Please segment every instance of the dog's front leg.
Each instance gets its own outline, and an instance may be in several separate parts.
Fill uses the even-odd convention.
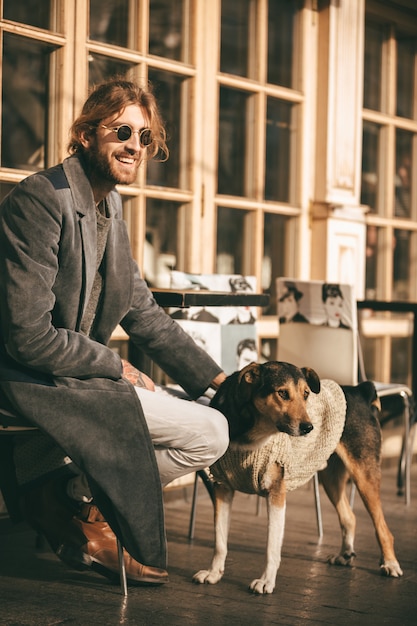
[[[227,543],[230,524],[230,516],[232,503],[234,495],[234,491],[224,484],[215,483],[214,488],[214,493],[215,503],[214,508],[215,530],[215,547],[211,565],[208,570],[199,570],[193,577],[193,582],[215,584],[220,581],[224,573],[226,556],[227,556]]]
[[[264,571],[260,578],[253,580],[249,587],[252,592],[258,594],[265,594],[272,593],[275,587],[277,572],[279,568],[281,560],[281,553],[284,534],[285,523],[286,497],[285,483],[283,477],[283,468],[278,465],[274,465],[263,478],[263,487],[268,491],[267,500],[268,525],[267,538],[266,563]]]

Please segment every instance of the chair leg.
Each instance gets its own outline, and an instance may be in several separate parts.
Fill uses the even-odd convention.
[[[322,520],[321,507],[320,494],[319,485],[319,481],[317,472],[313,475],[314,491],[316,510],[316,516],[318,532],[319,539],[322,539],[323,535],[323,529]]]
[[[402,448],[399,463],[397,478],[397,489],[398,495],[405,495],[405,503],[407,506],[410,502],[411,495],[410,480],[410,465],[411,461],[410,446],[410,404],[408,395],[403,391],[400,395],[403,397],[404,409],[403,413],[404,419],[404,432],[402,444]]]
[[[127,587],[127,583],[126,570],[123,551],[123,547],[121,542],[119,538],[117,538],[117,546],[119,565],[120,578],[120,582],[122,594],[126,597],[128,594]]]
[[[193,490],[192,504],[191,509],[189,528],[188,538],[190,540],[194,539],[195,524],[196,510],[197,506],[198,486],[198,480],[199,476],[196,472]]]
[[[262,498],[261,496],[257,496],[256,505],[256,515],[259,516],[260,516],[262,507]]]

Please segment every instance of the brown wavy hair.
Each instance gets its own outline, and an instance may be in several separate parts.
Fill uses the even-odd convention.
[[[113,116],[117,117],[128,105],[133,104],[140,106],[146,111],[149,127],[152,131],[153,143],[147,148],[147,158],[152,159],[158,155],[157,161],[164,161],[168,159],[169,151],[166,142],[166,133],[155,97],[151,91],[144,89],[134,82],[121,78],[114,78],[95,87],[84,104],[80,114],[73,123],[70,129],[70,139],[68,145],[68,153],[73,154],[83,150],[80,138],[82,132],[95,133],[96,129],[102,121]]]

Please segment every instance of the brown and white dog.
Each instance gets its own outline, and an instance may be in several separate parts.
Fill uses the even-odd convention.
[[[329,498],[335,507],[339,518],[342,534],[342,545],[339,553],[329,558],[331,564],[351,565],[355,556],[354,549],[355,517],[349,504],[345,489],[348,478],[352,478],[372,519],[381,551],[381,573],[395,578],[403,574],[394,551],[393,537],[385,521],[380,498],[381,466],[380,462],[381,434],[377,413],[379,403],[373,383],[367,381],[357,386],[343,386],[340,392],[345,401],[346,413],[341,436],[330,453],[326,467],[320,471],[320,479]],[[210,403],[227,417],[230,430],[230,446],[225,456],[236,453],[246,455],[245,464],[251,457],[251,451],[261,449],[279,432],[291,435],[289,439],[305,437],[314,429],[308,411],[310,393],[320,394],[321,383],[316,371],[282,362],[269,362],[264,364],[251,364],[226,378]],[[250,590],[257,594],[273,593],[280,563],[285,521],[286,491],[286,479],[284,467],[278,461],[267,464],[265,472],[259,479],[259,490],[246,490],[266,497],[268,506],[268,532],[265,569],[261,575],[250,583]],[[218,462],[211,469],[214,475],[215,547],[210,569],[197,572],[193,578],[193,582],[216,584],[224,575],[231,507],[236,485],[231,475],[221,469]]]

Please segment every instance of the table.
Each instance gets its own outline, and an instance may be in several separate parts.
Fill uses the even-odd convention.
[[[369,309],[373,311],[380,311],[400,313],[413,313],[413,319],[412,350],[411,356],[412,378],[411,386],[414,397],[417,397],[417,364],[416,360],[417,350],[417,302],[395,301],[369,300],[365,300],[361,301],[357,301],[357,309]]]
[[[175,307],[182,308],[187,308],[193,306],[208,306],[212,307],[225,306],[255,306],[264,307],[269,304],[270,296],[267,294],[248,292],[220,292],[205,290],[182,290],[160,289],[152,289],[153,296],[158,304],[165,308]]]

